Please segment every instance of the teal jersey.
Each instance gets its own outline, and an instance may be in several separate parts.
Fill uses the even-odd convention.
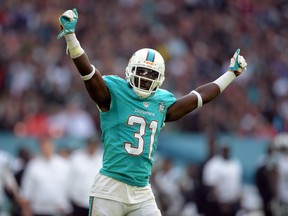
[[[100,123],[102,134],[102,140],[104,147],[103,164],[100,173],[130,185],[142,187],[148,185],[153,163],[153,159],[157,146],[157,142],[160,130],[163,126],[167,110],[176,100],[172,93],[162,89],[159,89],[149,97],[145,99],[141,99],[133,90],[125,80],[117,76],[103,76],[106,84],[110,92],[111,98],[111,103],[110,110],[106,112],[100,112]]]

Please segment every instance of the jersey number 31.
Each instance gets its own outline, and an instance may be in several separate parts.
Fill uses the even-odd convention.
[[[147,123],[143,117],[135,116],[129,116],[127,123],[130,126],[134,126],[135,124],[139,125],[139,131],[135,133],[134,132],[134,136],[138,141],[138,142],[137,146],[132,146],[132,143],[126,142],[124,145],[126,150],[128,154],[137,156],[142,154],[144,150],[144,139],[143,139],[146,132],[146,127],[151,131],[150,136],[149,153],[149,157],[151,160],[152,149],[153,151],[153,146],[155,139],[155,133],[157,129],[158,123],[157,121],[151,121],[150,124],[147,124]]]

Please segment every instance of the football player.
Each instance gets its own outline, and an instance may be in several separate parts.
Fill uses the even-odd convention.
[[[97,175],[91,189],[90,206],[90,216],[103,215],[119,216],[126,215],[130,216],[161,215],[156,203],[153,193],[149,184],[149,180],[153,163],[153,157],[155,153],[159,134],[165,122],[175,121],[212,100],[222,92],[237,76],[243,72],[247,65],[245,59],[239,55],[239,48],[235,53],[230,63],[229,70],[213,82],[201,86],[177,100],[172,93],[160,88],[165,78],[165,64],[163,58],[156,50],[149,48],[144,48],[137,51],[132,55],[126,68],[125,80],[117,76],[103,76],[90,62],[75,35],[75,28],[78,18],[77,9],[65,11],[59,18],[62,31],[58,34],[58,38],[65,37],[69,53],[79,72],[89,94],[100,110],[100,123],[104,148],[103,163],[100,171]]]

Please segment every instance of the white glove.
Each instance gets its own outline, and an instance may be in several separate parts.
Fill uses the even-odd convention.
[[[240,49],[237,49],[230,61],[229,70],[232,71],[236,72],[236,74],[237,76],[241,74],[245,69],[246,71],[247,63],[243,56],[239,55],[240,51]]]
[[[68,10],[64,12],[62,16],[63,16],[70,19],[70,22],[74,20],[74,19],[78,19],[78,14],[76,9],[72,9],[74,10]]]

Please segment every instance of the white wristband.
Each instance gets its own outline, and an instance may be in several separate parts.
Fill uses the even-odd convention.
[[[64,36],[66,40],[67,46],[67,52],[69,49],[69,53],[72,59],[78,58],[80,56],[84,53],[84,51],[80,45],[79,41],[77,39],[75,34],[73,32],[72,34],[68,34]]]
[[[202,107],[203,103],[202,97],[201,96],[197,91],[194,90],[189,93],[191,94],[192,93],[196,95],[198,100],[197,107],[197,108]]]
[[[214,81],[212,82],[218,85],[220,89],[220,93],[221,92],[236,78],[236,76],[233,71],[228,71],[225,73],[217,79]]]
[[[92,68],[93,68],[92,72],[84,76],[81,76],[81,77],[83,81],[87,81],[91,79],[94,75],[96,73],[96,69],[94,65],[91,64]]]

